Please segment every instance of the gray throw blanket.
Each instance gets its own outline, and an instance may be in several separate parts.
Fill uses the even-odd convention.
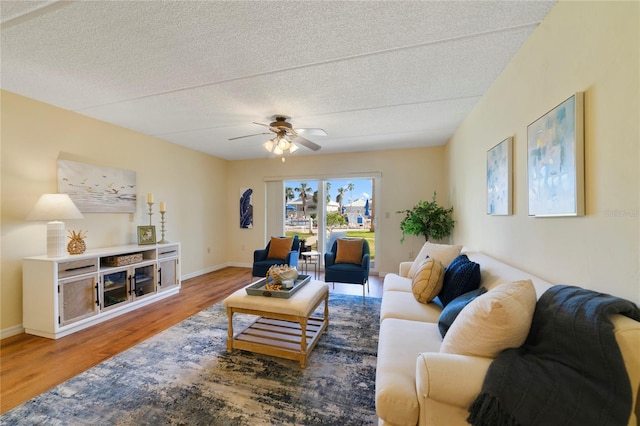
[[[473,426],[556,425],[626,425],[632,410],[632,393],[629,378],[614,333],[614,327],[608,316],[617,312],[640,322],[640,309],[630,301],[576,287],[562,285],[552,287],[542,295],[537,303],[530,332],[522,348],[503,350],[491,364],[484,381],[481,393],[471,406],[468,420]]]

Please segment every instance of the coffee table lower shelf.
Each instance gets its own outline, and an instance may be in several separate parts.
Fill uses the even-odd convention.
[[[311,317],[307,320],[305,336],[304,340],[301,326],[298,322],[259,317],[256,321],[233,338],[232,348],[299,361],[302,368],[305,368],[308,356],[316,344],[322,333],[328,327],[324,318]]]
[[[232,353],[234,349],[239,349],[299,361],[301,367],[305,369],[310,352],[315,346],[322,333],[328,328],[329,322],[328,295],[329,297],[328,285],[323,282],[312,280],[289,298],[278,298],[250,295],[244,289],[240,289],[228,296],[223,302],[227,312],[228,324],[227,350]],[[233,324],[233,318],[235,313],[253,315],[259,318],[239,333],[235,334]],[[324,304],[324,309],[318,309],[321,304]]]

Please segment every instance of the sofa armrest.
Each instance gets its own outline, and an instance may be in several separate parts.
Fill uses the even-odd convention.
[[[328,266],[332,266],[335,262],[335,252],[326,252],[324,256],[325,264],[325,268]]]
[[[370,254],[365,254],[362,259],[361,266],[361,267],[367,271],[367,276],[368,276],[370,265]]]
[[[480,393],[485,376],[493,359],[471,356],[450,354],[435,352],[426,352],[418,355],[416,363],[416,388],[422,417],[429,400],[462,408],[467,409]]]
[[[297,269],[298,263],[299,253],[297,250],[293,250],[288,253],[286,259],[286,264]]]
[[[254,262],[261,261],[267,259],[268,251],[268,249],[260,249],[254,251]]]
[[[413,263],[412,261],[407,261],[405,262],[401,262],[399,266],[399,275],[402,277],[408,277],[408,273]]]

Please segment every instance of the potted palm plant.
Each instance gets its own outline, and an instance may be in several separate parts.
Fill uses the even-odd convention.
[[[401,242],[405,240],[405,235],[423,235],[428,242],[430,237],[436,240],[441,240],[451,235],[455,222],[452,216],[453,211],[453,207],[446,209],[440,206],[436,202],[436,192],[434,191],[432,202],[420,201],[411,210],[397,211],[397,213],[406,215],[399,224],[403,234]]]

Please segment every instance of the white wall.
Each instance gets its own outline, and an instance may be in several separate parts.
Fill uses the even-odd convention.
[[[459,128],[447,146],[450,170],[450,195],[459,223],[454,232],[455,240],[557,283],[578,285],[640,302],[640,221],[639,186],[640,178],[639,83],[640,21],[639,2],[570,2],[561,1],[554,8],[505,69],[479,104]],[[577,91],[585,91],[585,122],[586,216],[575,218],[531,218],[527,212],[527,125]],[[514,216],[496,217],[486,215],[486,151],[508,136],[514,136]]]

